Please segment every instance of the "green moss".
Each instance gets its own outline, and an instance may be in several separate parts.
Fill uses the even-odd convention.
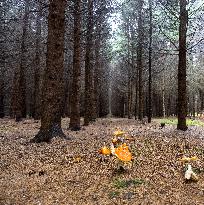
[[[118,179],[114,181],[114,187],[118,189],[121,189],[129,187],[131,185],[138,186],[144,183],[145,181],[142,179],[136,179],[124,180]]]
[[[159,123],[164,123],[168,125],[177,125],[178,122],[176,118],[165,118],[161,119],[158,119]],[[203,122],[200,120],[187,119],[187,126],[204,126],[204,122]]]

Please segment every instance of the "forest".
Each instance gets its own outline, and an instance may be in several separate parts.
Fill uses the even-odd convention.
[[[199,205],[204,204],[204,9],[204,0],[8,0],[0,2],[0,148],[0,204],[5,205],[46,205],[111,204],[192,204]]]

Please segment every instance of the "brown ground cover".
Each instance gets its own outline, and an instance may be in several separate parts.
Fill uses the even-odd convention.
[[[28,142],[38,131],[41,123],[30,120],[25,120],[17,124],[13,120],[7,119],[0,120],[0,204],[3,205],[72,205],[89,205],[140,204],[161,205],[165,204],[196,205],[200,205],[204,204],[204,128],[193,126],[186,132],[177,131],[174,126],[165,126],[162,130],[157,122],[144,125],[133,120],[123,119],[99,119],[91,125],[87,127],[83,127],[81,131],[73,132],[67,130],[68,124],[68,118],[64,118],[62,123],[65,134],[71,136],[72,140],[66,140],[57,138],[53,139],[51,143],[33,144]],[[135,140],[128,143],[134,158],[132,167],[126,167],[125,171],[121,171],[117,169],[119,163],[112,157],[107,157],[103,160],[97,151],[105,144],[108,146],[113,136],[112,133],[119,127]],[[184,179],[184,166],[177,160],[183,152],[187,156],[197,156],[199,160],[191,163],[199,178],[198,182],[186,182]]]

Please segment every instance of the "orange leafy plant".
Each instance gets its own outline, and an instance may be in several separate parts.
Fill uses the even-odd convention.
[[[126,144],[125,142],[124,144],[123,144],[118,147],[114,149],[114,153],[118,158],[119,159],[124,162],[130,162],[132,159],[132,155],[130,151],[129,152],[129,148]]]
[[[113,135],[116,136],[120,136],[124,134],[125,134],[125,132],[120,130],[118,130],[114,132]]]
[[[103,155],[110,155],[111,154],[111,150],[107,147],[105,146],[99,150],[99,153]]]

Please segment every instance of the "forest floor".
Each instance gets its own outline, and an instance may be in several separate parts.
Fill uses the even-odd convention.
[[[112,205],[117,204],[166,205],[170,204],[175,205],[204,205],[204,127],[200,126],[190,126],[187,132],[177,131],[175,125],[167,125],[161,129],[159,122],[156,121],[150,124],[142,124],[134,120],[122,119],[100,119],[87,127],[82,127],[81,131],[72,132],[67,129],[69,119],[65,117],[62,121],[63,129],[66,135],[71,137],[71,140],[65,140],[58,138],[53,139],[51,143],[32,144],[28,142],[38,131],[41,123],[33,120],[24,120],[23,122],[17,123],[10,119],[0,119],[0,205],[64,205]],[[121,129],[135,139],[128,144],[134,157],[132,167],[126,167],[124,172],[117,170],[117,161],[112,157],[101,158],[98,151],[104,144],[109,145],[116,129]],[[184,165],[178,159],[183,151],[186,157],[197,156],[198,160],[191,163],[199,178],[198,182],[186,182],[184,178]]]

